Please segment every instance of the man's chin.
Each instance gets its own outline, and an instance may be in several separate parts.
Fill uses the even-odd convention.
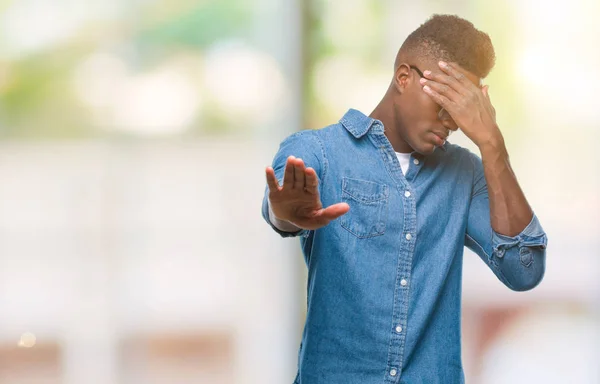
[[[414,150],[418,153],[425,156],[430,155],[435,151],[437,147],[435,144],[427,142],[423,142],[420,146],[413,146]]]

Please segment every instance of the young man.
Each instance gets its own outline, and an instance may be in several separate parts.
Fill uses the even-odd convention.
[[[462,261],[464,245],[475,251],[504,285],[517,292],[534,288],[544,276],[547,238],[515,178],[486,86],[481,85],[496,60],[490,36],[474,28],[471,23],[455,16],[435,15],[417,29],[405,41],[396,57],[392,82],[382,100],[369,117],[351,108],[338,123],[322,129],[297,132],[283,141],[272,165],[265,170],[268,186],[263,203],[262,215],[281,236],[299,236],[308,269],[308,311],[299,354],[297,384],[463,383],[460,330]],[[445,142],[449,134],[460,128],[479,148],[482,159],[462,147]]]

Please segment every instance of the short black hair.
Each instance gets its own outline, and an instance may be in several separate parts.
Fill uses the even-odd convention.
[[[495,52],[489,35],[475,28],[472,23],[455,15],[441,15],[435,14],[408,36],[400,49],[395,66],[397,68],[401,56],[406,56],[455,62],[465,69],[481,78],[485,78],[489,74],[495,63]]]

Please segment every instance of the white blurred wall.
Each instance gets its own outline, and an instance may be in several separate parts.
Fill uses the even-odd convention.
[[[260,216],[260,205],[264,186],[262,172],[268,161],[262,147],[242,141],[204,140],[190,143],[130,144],[87,143],[35,144],[2,144],[0,150],[0,307],[0,342],[16,345],[23,332],[34,332],[38,343],[57,341],[61,347],[64,383],[117,383],[127,369],[121,360],[123,340],[157,334],[190,335],[217,332],[230,334],[234,353],[232,369],[236,383],[270,383],[291,381],[294,376],[298,315],[291,243],[277,241]]]

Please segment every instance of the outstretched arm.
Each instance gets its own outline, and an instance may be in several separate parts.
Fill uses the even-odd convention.
[[[306,235],[309,230],[314,230],[322,227],[348,211],[350,207],[345,203],[339,203],[323,208],[320,197],[320,181],[328,168],[321,144],[314,131],[306,130],[291,135],[282,142],[271,167],[265,169],[267,185],[263,202],[263,218],[283,237]]]

